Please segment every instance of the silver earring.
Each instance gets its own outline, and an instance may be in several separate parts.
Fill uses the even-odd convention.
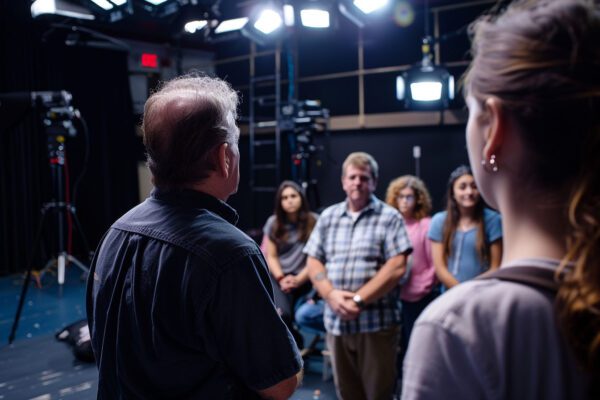
[[[488,166],[488,162],[486,162],[485,158],[482,158],[481,163],[482,167],[487,171],[489,172],[490,170],[495,173],[499,170],[498,165],[496,159],[496,157],[493,153],[490,157],[489,164],[489,168]]]
[[[496,156],[493,154],[492,154],[489,162],[493,172],[497,172],[498,171],[498,167],[496,159]]]

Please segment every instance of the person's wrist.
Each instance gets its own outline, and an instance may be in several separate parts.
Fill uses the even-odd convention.
[[[352,299],[354,303],[358,306],[359,309],[364,309],[366,305],[364,301],[360,295],[359,294],[355,294]]]
[[[280,283],[285,277],[285,275],[281,275],[275,278],[278,283]]]
[[[331,295],[335,290],[335,288],[330,288],[332,289],[328,291],[325,296],[322,297],[327,301],[328,301]]]

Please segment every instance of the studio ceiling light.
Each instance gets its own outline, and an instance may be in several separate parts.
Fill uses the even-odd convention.
[[[160,5],[164,3],[169,0],[143,0],[146,2],[156,6],[156,5]]]
[[[284,23],[283,8],[282,6],[269,5],[256,8],[249,18],[249,22],[245,25],[241,32],[245,36],[256,43],[262,45],[266,45],[274,42],[284,37],[286,31]]]
[[[368,23],[377,18],[389,10],[390,0],[340,0],[338,6],[340,13],[350,20],[359,27],[362,28]]]
[[[313,28],[328,28],[330,25],[330,13],[326,10],[315,8],[308,8],[300,10],[300,16],[302,25],[306,27]]]
[[[208,22],[205,20],[193,20],[186,23],[185,23],[184,27],[184,31],[188,33],[192,34],[203,29],[207,24]]]
[[[37,18],[46,15],[57,15],[64,17],[87,20],[94,20],[95,16],[87,8],[61,0],[35,0],[31,5],[30,10],[33,18]]]
[[[104,10],[110,10],[114,8],[114,5],[110,2],[107,0],[90,0],[96,5]]]
[[[369,14],[385,7],[389,4],[389,0],[354,0],[353,5],[365,14]]]
[[[246,25],[248,21],[248,17],[243,17],[241,18],[232,19],[228,20],[225,20],[220,23],[215,30],[215,33],[218,34],[235,31],[242,29]]]
[[[284,22],[284,24],[289,27],[294,26],[295,24],[294,6],[287,4],[283,6]]]
[[[133,13],[133,7],[130,0],[88,0],[87,4],[89,5],[91,11],[101,20],[113,22],[123,19],[124,17]]]
[[[271,9],[264,9],[260,14],[257,20],[253,25],[257,30],[267,35],[268,35],[280,28],[282,25],[282,18],[280,14],[275,11]]]

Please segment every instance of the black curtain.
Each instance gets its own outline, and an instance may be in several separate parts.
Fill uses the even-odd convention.
[[[76,137],[67,137],[65,144],[69,177],[71,188],[83,170],[85,151],[89,148],[87,170],[78,188],[76,213],[83,227],[82,231],[93,250],[104,232],[114,220],[138,202],[137,162],[142,156],[141,139],[135,135],[135,121],[132,111],[128,79],[127,53],[123,51],[79,46],[65,46],[63,32],[50,30],[50,21],[32,21],[29,11],[29,2],[21,1],[0,0],[0,94],[18,92],[67,90],[73,94],[73,106],[79,109],[89,128],[87,138],[81,124],[76,121],[77,133]],[[27,258],[35,251],[34,268],[39,269],[56,252],[57,223],[52,212],[46,218],[43,237],[39,247],[34,246],[33,237],[40,221],[42,205],[52,199],[55,188],[51,179],[47,147],[49,135],[42,125],[39,110],[11,107],[5,102],[0,108],[0,276],[25,270]],[[87,261],[81,236],[73,231],[73,254],[83,261]]]

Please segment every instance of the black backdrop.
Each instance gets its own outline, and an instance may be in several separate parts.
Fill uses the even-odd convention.
[[[77,213],[91,246],[95,247],[106,228],[120,215],[138,201],[136,162],[142,155],[140,139],[136,137],[129,90],[126,53],[96,48],[66,47],[63,43],[55,44],[51,33],[44,44],[41,39],[47,29],[46,23],[31,20],[28,1],[0,0],[0,93],[48,90],[67,90],[73,94],[73,105],[80,110],[89,127],[90,156],[86,173],[80,185],[77,200]],[[0,107],[0,117],[4,119],[16,119],[15,127],[0,132],[0,276],[25,269],[27,258],[33,250],[33,234],[40,220],[40,206],[51,198],[51,182],[46,149],[47,135],[39,124],[40,118],[34,110],[23,116],[5,115]],[[67,140],[67,155],[72,184],[83,168],[83,157],[85,149],[85,136],[80,128],[77,137]],[[46,223],[43,244],[36,258],[36,269],[52,254],[56,231],[56,223],[51,219]],[[74,254],[86,260],[79,237],[74,234]]]
[[[141,139],[135,135],[135,121],[131,110],[126,53],[98,48],[67,47],[56,32],[47,34],[47,41],[42,43],[42,38],[48,31],[46,22],[31,19],[28,1],[0,0],[0,93],[45,90],[69,90],[73,95],[74,103],[88,122],[91,153],[87,171],[79,188],[77,212],[92,248],[96,246],[102,234],[115,219],[138,202],[137,162],[143,158]],[[435,209],[441,209],[448,173],[456,166],[467,161],[463,126],[433,126],[428,127],[332,132],[330,136],[316,138],[317,143],[326,145],[327,150],[319,155],[321,167],[315,170],[322,205],[326,206],[343,199],[340,181],[341,164],[349,152],[361,150],[373,154],[381,166],[380,179],[376,194],[383,199],[389,179],[415,171],[411,147],[418,145],[422,147],[421,175],[431,190]],[[33,235],[40,219],[40,207],[52,195],[46,149],[46,134],[39,126],[39,118],[34,112],[21,118],[13,129],[0,131],[0,276],[25,269],[27,256],[33,251]],[[242,177],[239,193],[228,201],[240,212],[240,227],[244,230],[260,228],[273,208],[272,194],[253,204],[248,186],[248,140],[244,136],[241,141]],[[67,147],[72,183],[81,171],[85,144],[81,130],[77,137],[68,140]],[[36,258],[36,268],[41,267],[53,250],[53,240],[56,236],[55,224],[49,222],[41,250]],[[79,237],[75,235],[74,254],[85,259]],[[343,96],[334,96],[328,107],[345,105]],[[0,127],[6,121],[20,116],[4,114],[0,106]],[[235,68],[241,84],[247,82],[247,71]],[[324,64],[307,52],[302,60]],[[235,80],[234,74],[216,70],[223,77]],[[284,159],[284,178],[288,177],[286,165],[290,157]],[[377,89],[374,93],[383,98],[384,90]],[[374,107],[374,102],[370,100],[366,106]],[[228,46],[222,45],[217,50],[225,50]],[[381,112],[394,110],[373,110],[369,112]],[[349,110],[338,110],[342,115]]]

